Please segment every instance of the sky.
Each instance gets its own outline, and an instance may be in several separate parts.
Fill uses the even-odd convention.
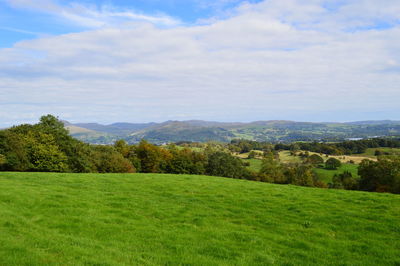
[[[385,119],[400,120],[400,0],[260,0],[256,1],[224,0],[95,0],[75,1],[53,0],[0,0],[0,128],[23,123],[35,123],[41,115],[52,114],[71,122],[96,122],[106,124],[117,122],[159,122],[169,120],[255,121],[260,120],[334,121],[380,120]]]

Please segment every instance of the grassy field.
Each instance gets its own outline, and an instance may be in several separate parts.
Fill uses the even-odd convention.
[[[262,160],[260,159],[241,159],[245,162],[249,162],[250,164],[250,166],[248,166],[249,169],[254,171],[256,172],[260,171],[262,163]]]
[[[334,170],[329,170],[322,168],[314,168],[314,171],[321,180],[327,183],[331,182],[334,175],[337,174],[344,173],[342,172],[347,171],[351,172],[354,177],[359,177],[358,174],[358,165],[352,164],[342,164],[338,169]]]
[[[400,265],[400,196],[396,195],[320,189],[278,185],[213,177],[177,175],[143,174],[53,174],[31,173],[0,173],[0,265],[271,265]]]
[[[301,163],[302,161],[300,157],[298,156],[294,156],[290,155],[290,151],[280,151],[279,154],[279,158],[282,163]]]
[[[365,153],[360,154],[360,156],[370,157],[372,158],[376,158],[375,153],[376,150],[383,151],[381,152],[386,152],[400,154],[400,148],[368,148]]]

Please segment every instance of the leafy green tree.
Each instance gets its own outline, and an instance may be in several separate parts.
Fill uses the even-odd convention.
[[[231,178],[245,179],[249,176],[249,172],[247,170],[243,165],[240,159],[233,156],[227,153],[223,152],[216,152],[208,155],[208,161],[206,169],[206,174],[214,176],[230,177]]]
[[[29,131],[24,137],[27,152],[29,160],[31,164],[31,170],[37,171],[52,172],[63,172],[68,171],[67,157],[59,148],[53,136],[42,132]]]
[[[332,158],[332,157],[328,159],[325,163],[325,165],[326,169],[335,170],[339,167],[341,166],[341,161],[335,158]]]
[[[309,163],[313,165],[317,165],[325,163],[324,162],[323,158],[320,156],[316,154],[313,154],[307,158],[306,161],[308,163]]]
[[[144,140],[142,140],[136,148],[135,153],[139,159],[141,167],[141,171],[147,173],[159,173],[166,172],[168,167],[169,161],[173,158],[169,151],[163,149],[151,144]]]
[[[0,131],[0,151],[6,158],[6,163],[1,167],[3,170],[14,171],[25,171],[29,170],[31,166],[27,152],[26,147],[25,140],[22,135],[18,131],[19,128],[14,127],[14,128],[6,130]]]
[[[205,166],[207,162],[205,154],[193,151],[188,148],[179,149],[174,146],[169,148],[169,152],[171,153],[172,157],[169,163],[168,169],[167,173],[184,174],[196,174],[200,175],[205,173]]]
[[[331,188],[342,189],[350,190],[354,190],[358,189],[358,180],[355,178],[353,176],[349,171],[346,171],[340,174],[335,174],[332,179],[332,183],[329,184],[330,189]]]
[[[295,165],[290,165],[285,168],[284,174],[288,183],[300,186],[304,186],[313,187],[314,185],[314,181],[315,177],[311,167],[309,165],[299,164],[293,164]]]
[[[93,158],[96,166],[97,171],[101,173],[134,173],[136,170],[128,159],[125,158],[111,146],[94,146]]]
[[[6,163],[7,162],[6,158],[7,157],[1,154],[0,155],[0,167]]]
[[[262,162],[260,173],[262,176],[263,181],[277,183],[281,184],[285,184],[287,183],[287,179],[284,174],[283,169],[281,165],[278,160],[275,159],[274,154],[270,152],[270,153],[265,154],[264,158]]]
[[[360,163],[359,167],[358,172],[360,176],[360,189],[368,191],[383,192],[400,193],[400,157],[379,157],[378,161],[364,160]]]
[[[75,172],[96,172],[96,166],[93,160],[93,150],[90,145],[86,144],[75,139],[69,135],[68,130],[66,130],[62,121],[58,120],[55,116],[51,115],[41,116],[39,123],[34,126],[34,130],[46,133],[47,134],[51,134],[54,138],[61,151],[67,156],[68,160],[68,164],[70,171]]]
[[[114,147],[124,158],[128,158],[130,154],[131,150],[131,148],[127,143],[125,140],[118,140],[114,143]]]

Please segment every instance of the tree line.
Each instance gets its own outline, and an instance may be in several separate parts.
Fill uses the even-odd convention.
[[[290,144],[276,144],[275,147],[276,150],[303,150],[313,152],[321,153],[331,155],[345,155],[360,154],[365,152],[369,148],[400,148],[400,138],[373,138],[371,139],[366,139],[354,141],[348,141],[333,143],[307,142],[298,142]]]
[[[304,155],[304,159],[301,163],[291,164],[285,164],[280,161],[277,151],[277,147],[281,148],[280,144],[275,145],[242,140],[234,141],[229,144],[214,143],[210,145],[199,143],[183,143],[160,146],[154,145],[144,140],[134,145],[129,145],[123,140],[116,141],[113,145],[91,145],[77,140],[70,136],[63,123],[51,115],[41,117],[40,122],[34,125],[21,125],[0,131],[0,170],[5,171],[71,172],[78,173],[161,173],[207,175],[243,179],[282,184],[290,184],[313,187],[354,189],[385,192],[400,193],[400,158],[391,156],[383,156],[376,162],[366,160],[360,164],[359,173],[361,178],[357,179],[347,172],[335,176],[332,182],[327,184],[318,179],[313,170],[315,166],[325,162],[320,156],[314,154],[310,156]],[[247,168],[241,159],[234,156],[235,152],[251,151],[252,150],[262,150],[262,166],[260,171],[253,171]],[[332,158],[325,163],[327,168],[337,168],[337,161]],[[389,140],[384,144],[376,140],[379,145],[397,145],[395,140]],[[295,148],[303,149],[302,144],[295,144],[299,146],[287,146],[291,150]],[[372,142],[362,142],[363,144],[373,145]]]

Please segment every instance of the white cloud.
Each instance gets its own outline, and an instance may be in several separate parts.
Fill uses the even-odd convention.
[[[338,120],[363,119],[362,114],[373,111],[388,115],[390,111],[400,113],[398,105],[400,77],[400,29],[399,24],[384,30],[372,29],[348,32],[346,24],[353,27],[355,7],[361,10],[371,10],[380,5],[373,1],[351,1],[345,6],[339,6],[333,11],[329,11],[321,5],[326,1],[296,1],[271,0],[257,4],[245,4],[233,11],[234,16],[205,25],[180,26],[165,28],[139,23],[130,28],[112,27],[22,42],[9,49],[0,50],[0,105],[16,108],[18,103],[22,114],[53,113],[87,121],[157,121],[182,117],[221,120],[295,119],[314,120],[330,120],[334,111]],[[387,13],[391,21],[396,16],[391,9],[383,8],[378,12],[382,18]],[[370,23],[377,18],[374,12],[368,19],[367,13],[358,15]],[[386,5],[396,9],[395,1],[386,1]]]
[[[137,21],[146,22],[162,26],[175,26],[181,23],[178,19],[173,18],[164,14],[148,15],[128,9],[120,9],[110,5],[106,5],[98,7],[94,5],[86,5],[76,2],[72,2],[65,6],[59,5],[52,0],[40,0],[36,1],[24,0],[6,0],[8,4],[16,8],[29,9],[35,10],[41,12],[50,14],[71,22],[83,27],[93,28],[97,28],[113,26],[119,26],[122,24]]]

